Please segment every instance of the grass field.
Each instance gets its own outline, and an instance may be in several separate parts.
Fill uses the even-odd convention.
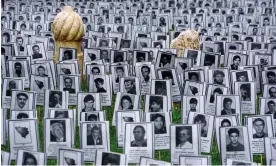
[[[41,106],[37,106],[39,121],[38,120],[39,126],[40,149],[43,153],[44,150],[43,133],[43,111],[42,113],[43,108]],[[116,128],[110,125],[110,146],[111,152],[116,152],[123,153],[123,149],[121,148],[117,148],[116,135]],[[172,114],[173,124],[181,123],[181,116],[180,103],[174,103],[173,106]],[[205,154],[205,153],[202,155],[211,155],[212,159],[212,165],[220,165],[220,155],[219,155],[215,140],[213,140],[212,153],[210,154]],[[157,150],[155,153],[155,159],[166,161],[170,162],[170,151],[168,150]],[[114,109],[115,101],[115,95],[113,95],[112,106],[110,107],[102,107],[104,108],[102,109],[106,111],[107,120],[111,123]],[[255,155],[253,161],[265,165],[265,160],[264,155]],[[77,127],[75,134],[75,144],[74,148],[78,148],[80,147],[79,132],[79,128]],[[1,145],[2,151],[9,151],[8,140],[5,146]],[[47,161],[48,166],[49,165],[56,165],[57,161],[52,159]],[[86,87],[82,87],[82,90],[87,91]],[[85,165],[92,165],[92,163],[88,163]],[[74,107],[70,106],[69,108],[76,108],[74,105]],[[13,165],[16,162],[12,162]]]

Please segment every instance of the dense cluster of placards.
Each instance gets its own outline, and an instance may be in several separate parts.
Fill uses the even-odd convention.
[[[2,100],[1,110],[2,116],[2,145],[8,141],[10,152],[1,151],[2,165],[8,165],[12,159],[19,165],[44,165],[48,159],[57,159],[58,165],[81,165],[85,162],[93,162],[97,165],[125,165],[131,163],[146,165],[158,164],[163,165],[179,164],[184,165],[208,165],[212,162],[211,155],[201,155],[202,152],[212,154],[212,146],[218,147],[222,165],[257,165],[253,160],[253,154],[265,154],[267,166],[276,164],[276,51],[276,0],[206,0],[86,0],[6,0],[1,14],[1,50]],[[53,57],[56,46],[51,27],[54,17],[67,5],[73,6],[75,12],[79,13],[85,26],[85,36],[82,41],[83,63],[78,62],[76,48],[59,48],[58,64],[54,62]],[[182,55],[178,55],[179,50],[169,47],[169,43],[183,31],[193,28],[199,32],[201,44],[200,50],[184,49]],[[123,154],[110,152],[110,126],[116,126],[118,147],[124,150]],[[173,103],[181,102],[181,124],[172,124]],[[155,160],[155,150],[170,150],[171,162]],[[113,118],[108,122],[103,106],[112,107],[112,95],[116,96]],[[38,120],[42,118],[43,127],[44,137],[39,139]],[[76,146],[75,133],[80,133],[79,149],[72,149]],[[40,141],[44,142],[44,152],[40,151]],[[43,106],[42,110],[36,110],[37,106]]]

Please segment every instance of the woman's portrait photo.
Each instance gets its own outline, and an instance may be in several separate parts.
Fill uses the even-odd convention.
[[[124,95],[121,97],[120,104],[120,110],[124,110],[133,109],[133,99],[128,95]]]

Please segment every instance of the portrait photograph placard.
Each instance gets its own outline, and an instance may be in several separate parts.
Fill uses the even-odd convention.
[[[160,95],[164,95],[168,97],[168,101],[171,101],[172,99],[171,95],[172,93],[171,84],[171,80],[153,79],[152,78],[151,85],[151,90],[150,94]]]
[[[186,81],[185,82],[183,85],[184,86],[183,89],[183,95],[194,96],[205,95],[205,93],[206,83],[202,82]]]
[[[265,151],[266,161],[268,163],[270,163],[271,160],[276,160],[275,154],[276,152],[276,139],[275,137],[271,137],[271,138],[266,137],[265,139],[264,137],[264,143],[265,149],[264,147]]]
[[[81,85],[80,75],[59,75],[59,89],[64,91],[68,91],[69,94],[68,99],[68,104],[71,105],[76,105],[77,103],[77,93],[80,91]]]
[[[171,121],[172,117],[171,116],[171,112],[157,112],[159,113],[153,112],[147,113],[145,113],[145,121],[148,122],[153,122],[154,124],[154,130],[155,148],[153,149],[158,150],[170,149],[170,129],[169,125],[170,126],[172,122]]]
[[[141,156],[153,158],[155,154],[154,153],[154,144],[155,146],[154,137],[154,126],[152,122],[134,123],[126,123],[125,126],[125,130],[124,149],[124,153],[127,154],[128,161],[129,165],[131,163],[139,163],[140,158]]]
[[[274,135],[274,129],[273,124],[272,115],[254,115],[256,116],[251,116],[245,117],[248,128],[249,133],[250,143],[252,145],[251,150],[253,154],[263,154],[265,150],[264,149],[264,138],[268,137],[273,137]]]
[[[141,111],[139,110],[131,110],[129,111],[125,110],[123,111],[117,111],[116,114],[116,121],[117,145],[119,147],[123,147],[124,145],[125,130],[125,123],[132,122],[141,122],[142,120],[141,115],[142,117]]]
[[[110,147],[109,128],[109,121],[104,121],[100,122],[81,122],[80,127],[80,148],[84,150],[84,161],[87,162],[93,162],[95,161],[96,151],[110,151]]]
[[[268,98],[262,98],[261,96],[260,101],[259,107],[260,113],[260,115],[267,115],[272,114],[273,121],[274,127],[274,133],[276,133],[276,113],[275,109],[276,105],[276,99]]]
[[[128,67],[127,65],[116,65],[118,66],[112,65],[111,68],[112,78],[112,82],[113,88],[115,95],[118,91],[119,92],[120,87],[119,83],[120,79],[120,77],[124,77],[129,76]]]
[[[46,50],[44,46],[44,43],[38,42],[40,43],[36,43],[28,45],[27,44],[28,55],[32,57],[30,58],[34,61],[37,60],[41,60],[46,59],[46,54],[45,50]]]
[[[112,98],[112,91],[111,76],[107,75],[89,75],[88,78],[89,92],[96,93],[100,93],[101,95],[101,105],[104,106],[111,106]]]
[[[210,153],[212,144],[212,140],[214,133],[214,117],[213,115],[197,113],[198,112],[189,112],[188,117],[187,125],[188,124],[198,124],[200,125],[201,141],[201,152],[208,153]]]
[[[9,72],[8,72],[10,77],[15,78],[23,78],[24,80],[24,88],[29,88],[30,84],[29,75],[29,71],[28,62],[25,60],[8,60],[8,66]]]
[[[226,162],[227,158],[237,159],[245,161],[252,161],[252,157],[251,149],[249,141],[248,142],[249,138],[248,127],[246,126],[235,126],[231,127],[220,127],[220,145],[221,145],[220,149],[222,165],[226,165]]]
[[[80,117],[80,122],[82,122],[87,121],[85,122],[94,121],[106,121],[106,113],[103,109],[103,111],[99,110],[101,111],[85,112],[81,112]],[[80,124],[79,122],[78,126]]]
[[[108,165],[127,165],[127,155],[125,154],[115,153],[113,152],[99,151],[97,149],[96,153],[95,166]]]
[[[41,152],[25,150],[26,149],[19,149],[17,154],[17,158],[16,161],[17,165],[45,165],[47,160],[46,157],[45,153]]]
[[[73,144],[73,124],[72,119],[68,118],[45,118],[44,121],[44,151],[47,155],[47,158],[51,158],[56,159],[58,155],[58,151],[56,151],[60,148],[72,148]]]
[[[64,91],[50,90],[45,90],[44,101],[44,117],[48,117],[49,114],[48,109],[51,108],[68,108],[68,99],[69,95],[68,91]]]
[[[233,115],[237,114],[239,118],[240,121],[241,119],[241,104],[240,95],[217,95],[216,98],[216,115]]]
[[[230,79],[229,72],[228,68],[220,68],[218,69],[210,69],[209,72],[209,80],[208,78],[209,83],[214,84],[222,85],[223,86],[230,87],[230,81],[229,83]]]
[[[182,165],[199,165],[197,166],[211,165],[211,156],[192,156],[186,155],[188,156],[181,155],[179,158],[179,164]]]
[[[200,134],[200,126],[196,124],[189,125],[185,125],[183,124],[181,125],[171,125],[170,133],[170,137],[171,141],[170,140],[171,159],[171,163],[174,164],[179,164],[179,156],[182,155],[200,155],[201,151]]]
[[[19,120],[8,120],[8,135],[10,142],[9,146],[11,155],[11,160],[16,160],[18,149],[20,149],[24,148],[25,150],[38,151],[39,151],[39,142],[38,129],[37,120],[35,119],[23,119]]]
[[[147,157],[140,156],[142,157],[140,157],[139,166],[148,165],[160,165],[167,166],[171,166],[171,163],[159,160],[154,159]]]
[[[61,61],[72,60],[77,59],[77,49],[73,48],[69,48],[61,47],[59,49],[59,61]]]
[[[219,152],[220,150],[220,135],[219,133],[220,127],[238,126],[240,125],[239,121],[240,123],[239,116],[237,114],[233,114],[231,115],[217,115],[215,118],[215,126],[216,140]]]
[[[145,95],[145,101],[144,99],[145,106],[144,108],[145,112],[167,112],[171,110],[171,105],[172,105],[171,103],[173,102],[169,101],[168,102],[168,97],[164,95],[156,95],[150,94],[152,95]]]
[[[139,105],[140,97],[139,95],[135,95],[129,94],[118,92],[116,96],[116,99],[114,109],[112,124],[114,127],[116,124],[116,111],[121,110],[135,110],[139,109]]]
[[[8,77],[4,78],[3,79],[2,85],[3,83],[2,90],[2,108],[11,108],[11,102],[12,90],[24,90],[24,79],[18,78],[6,78]]]
[[[36,110],[10,110],[10,117],[11,121],[13,118],[13,120],[20,119],[35,119],[37,118],[37,114]]]
[[[63,148],[59,148],[58,150],[57,163],[59,165],[84,165],[84,152],[82,150],[76,149]]]
[[[35,109],[35,100],[36,94],[34,92],[26,91],[14,90],[12,91],[11,102],[11,109],[22,110],[28,110]]]
[[[202,95],[198,96],[190,96],[184,95],[182,98],[181,108],[182,112],[182,123],[186,125],[187,119],[189,112],[195,112],[204,114],[205,112],[205,96]]]
[[[52,87],[53,83],[51,85],[51,82],[50,77],[44,77],[35,75],[31,75],[31,81],[30,90],[35,92],[37,93],[36,96],[37,96],[36,101],[37,103],[35,104],[43,106],[44,100],[44,90],[47,89],[52,89],[55,87]]]
[[[215,115],[215,114],[216,109],[215,111],[216,96],[220,94],[221,95],[226,95],[228,92],[228,88],[223,86],[212,84],[207,84],[207,88],[206,101],[207,99],[206,104],[206,108],[205,113],[208,114]]]
[[[241,101],[241,113],[244,114],[256,114],[256,83],[254,82],[235,82],[234,84],[235,90],[234,88],[235,95],[240,95]]]
[[[141,90],[141,94],[150,94],[150,87],[151,79],[156,79],[155,70],[155,68],[153,64],[144,64],[140,66],[136,64],[135,67],[135,71],[136,77],[139,77]]]
[[[120,77],[120,86],[119,91],[123,93],[131,94],[140,95],[140,85],[139,78],[137,77]]]

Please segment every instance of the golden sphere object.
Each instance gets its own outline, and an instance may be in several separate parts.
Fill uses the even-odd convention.
[[[171,41],[170,46],[170,48],[174,48],[178,49],[178,57],[182,57],[183,55],[183,50],[186,49],[191,49],[198,50],[200,49],[200,45],[199,34],[197,31],[193,30],[188,30],[181,32],[178,37]]]

